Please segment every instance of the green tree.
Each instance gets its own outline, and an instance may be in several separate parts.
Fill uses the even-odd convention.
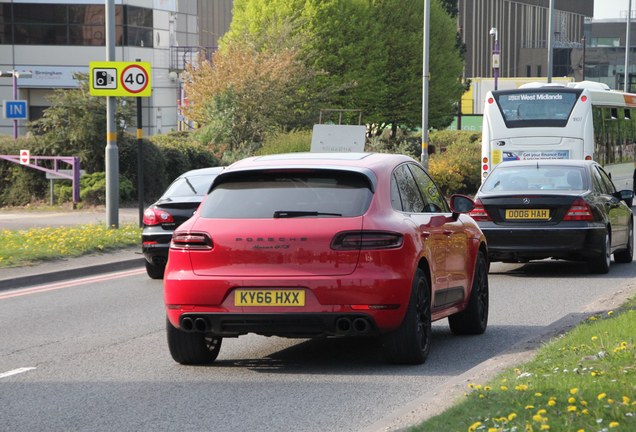
[[[393,137],[398,127],[414,128],[421,126],[423,15],[424,0],[268,0],[235,0],[234,15],[230,29],[221,44],[233,41],[250,41],[257,50],[271,50],[286,49],[291,46],[299,47],[299,57],[313,70],[323,71],[324,75],[318,76],[314,83],[318,88],[309,86],[305,88],[307,94],[316,94],[329,88],[329,105],[324,108],[362,109],[365,123],[380,125],[376,130],[380,133],[385,126],[391,126]],[[443,128],[452,121],[455,105],[464,90],[460,81],[462,69],[461,53],[455,43],[457,39],[456,25],[439,0],[431,2],[429,123],[432,128]],[[275,41],[283,42],[278,49]]]
[[[89,94],[88,74],[77,74],[75,78],[79,81],[80,87],[73,89],[57,89],[49,98],[51,106],[44,111],[43,117],[30,123],[30,130],[44,142],[44,151],[49,154],[58,156],[65,155],[79,156],[82,168],[90,173],[105,170],[104,162],[105,154],[107,121],[105,97],[94,97]],[[117,106],[115,120],[119,134],[134,121],[135,105],[125,98],[117,98]]]
[[[228,43],[214,55],[212,60],[187,69],[188,77],[184,85],[190,102],[184,111],[187,117],[201,124],[207,142],[229,145],[230,149],[236,149],[245,143],[261,143],[267,132],[280,128],[289,129],[310,125],[314,122],[308,117],[316,111],[313,93],[306,91],[316,76],[299,58],[298,50],[293,48],[278,50],[267,48],[256,49],[254,45],[240,40]]]

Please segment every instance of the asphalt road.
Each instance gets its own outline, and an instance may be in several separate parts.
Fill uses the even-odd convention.
[[[204,431],[396,431],[435,413],[462,396],[470,382],[482,382],[503,367],[525,362],[540,343],[596,311],[606,311],[616,307],[627,294],[635,291],[636,264],[614,265],[607,276],[590,275],[584,264],[544,262],[525,265],[493,264],[491,271],[491,319],[485,335],[460,337],[451,335],[446,319],[435,324],[431,356],[422,366],[393,366],[385,363],[374,340],[300,340],[262,337],[251,335],[224,340],[218,361],[210,367],[187,367],[176,364],[169,355],[165,338],[161,282],[149,279],[142,268],[0,292],[0,314],[3,330],[0,334],[0,429],[14,431],[155,431],[159,430]]]
[[[0,229],[16,230],[47,226],[57,227],[58,226],[66,226],[82,224],[106,224],[108,220],[108,215],[105,207],[97,207],[95,208],[76,210],[36,210],[10,209],[2,208],[0,211]],[[122,207],[117,209],[117,220],[119,224],[140,222],[139,209],[135,208]]]

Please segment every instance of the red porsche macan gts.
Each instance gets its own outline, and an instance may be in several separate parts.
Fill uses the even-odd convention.
[[[472,218],[464,214],[475,206],[470,198],[454,194],[448,203],[421,165],[408,156],[370,153],[300,153],[247,158],[234,164],[219,174],[195,215],[174,231],[164,278],[168,346],[175,361],[184,364],[208,364],[216,360],[223,339],[250,333],[302,338],[317,337],[379,336],[387,360],[394,363],[417,364],[424,362],[430,350],[432,321],[448,318],[451,330],[457,334],[482,334],[488,321],[488,252],[485,237]]]

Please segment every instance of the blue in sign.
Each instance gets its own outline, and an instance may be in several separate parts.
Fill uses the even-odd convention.
[[[6,119],[28,119],[27,104],[27,100],[13,100],[11,101],[4,101],[4,107],[3,114]]]

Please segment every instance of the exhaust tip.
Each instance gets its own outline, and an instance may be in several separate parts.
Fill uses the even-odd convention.
[[[362,318],[357,318],[352,322],[354,330],[358,333],[367,333],[370,329],[370,325],[369,323],[366,319]]]
[[[181,320],[181,326],[182,330],[190,332],[191,331],[193,331],[194,327],[194,323],[191,317],[183,317]]]
[[[201,317],[194,319],[194,329],[199,332],[206,332],[208,329],[208,324],[207,320]]]
[[[352,326],[352,321],[348,318],[343,318],[338,318],[336,321],[336,328],[338,332],[343,333],[347,333],[351,330]]]

